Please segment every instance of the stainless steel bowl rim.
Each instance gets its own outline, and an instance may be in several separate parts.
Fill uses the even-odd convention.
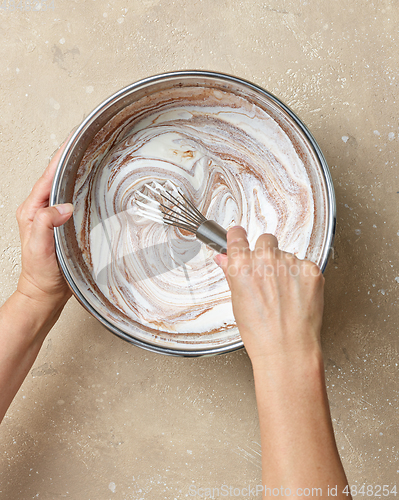
[[[123,88],[115,93],[105,100],[87,116],[73,134],[67,144],[59,161],[55,175],[50,196],[50,206],[58,203],[60,187],[63,171],[74,145],[87,128],[107,109],[116,102],[134,91],[165,79],[194,77],[225,81],[245,86],[258,93],[262,94],[282,108],[299,127],[307,138],[320,162],[326,185],[328,212],[326,242],[321,259],[321,269],[324,274],[334,241],[336,224],[336,205],[334,188],[331,176],[325,157],[313,136],[306,126],[289,107],[273,94],[250,81],[227,74],[217,72],[198,70],[185,70],[159,74],[145,78]],[[109,330],[119,337],[143,349],[164,354],[189,357],[208,356],[230,352],[240,349],[244,346],[242,340],[232,344],[197,350],[170,349],[145,342],[126,334],[112,324],[96,311],[86,299],[75,282],[68,268],[67,262],[61,248],[59,229],[55,228],[54,233],[56,253],[60,267],[73,293],[80,303]]]

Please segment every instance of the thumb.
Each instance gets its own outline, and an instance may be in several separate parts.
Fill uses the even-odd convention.
[[[38,209],[32,222],[30,239],[31,239],[32,248],[35,248],[36,252],[43,257],[48,256],[54,252],[54,227],[58,227],[65,223],[69,219],[73,212],[73,205],[69,203]]]
[[[227,271],[228,265],[228,259],[227,255],[223,254],[217,254],[214,258],[214,262],[222,269],[225,275],[226,279],[228,279],[228,275]]]

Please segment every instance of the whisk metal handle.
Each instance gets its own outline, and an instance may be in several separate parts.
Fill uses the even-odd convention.
[[[199,240],[218,252],[225,254],[227,253],[227,241],[226,237],[227,231],[216,222],[212,220],[208,220],[199,226],[196,232],[196,236]]]

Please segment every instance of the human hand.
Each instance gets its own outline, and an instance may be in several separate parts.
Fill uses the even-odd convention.
[[[254,368],[260,368],[283,358],[286,360],[310,350],[320,348],[320,332],[322,323],[324,278],[318,266],[310,261],[297,259],[294,255],[279,250],[277,240],[273,235],[264,234],[258,238],[254,250],[250,251],[246,231],[241,227],[230,228],[227,234],[227,255],[218,254],[214,260],[223,270],[231,290],[234,315],[243,341]]]
[[[50,310],[64,305],[71,295],[70,291],[59,268],[55,252],[54,233],[53,229],[65,223],[70,217],[73,211],[73,205],[68,203],[56,206],[49,207],[49,198],[52,184],[58,162],[69,138],[68,138],[51,160],[43,174],[34,186],[28,197],[18,208],[16,214],[20,232],[21,248],[22,271],[18,282],[17,291]]]
[[[292,492],[304,491],[309,484],[325,491],[329,484],[335,484],[342,493],[348,484],[337,450],[329,409],[324,377],[324,368],[320,345],[320,332],[322,320],[324,278],[317,265],[280,250],[276,238],[268,233],[258,237],[254,250],[250,251],[245,230],[240,227],[234,227],[227,232],[227,255],[217,255],[214,260],[223,269],[231,290],[233,309],[239,330],[253,366],[262,448],[262,483],[274,491],[283,485]]]

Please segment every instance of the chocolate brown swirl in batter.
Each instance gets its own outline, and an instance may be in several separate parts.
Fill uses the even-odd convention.
[[[181,89],[178,100],[168,99],[167,92],[160,94],[156,103],[144,98],[137,109],[116,117],[101,131],[80,165],[74,196],[74,220],[79,244],[86,262],[103,294],[124,314],[143,325],[163,332],[197,334],[235,327],[228,287],[222,272],[213,262],[214,252],[177,228],[153,223],[136,214],[135,192],[152,180],[163,182],[171,179],[207,218],[215,220],[226,229],[237,224],[246,227],[250,243],[254,244],[259,235],[265,232],[276,234],[281,248],[302,258],[306,256],[313,225],[313,195],[308,175],[289,138],[281,128],[266,112],[243,98],[217,90]]]

